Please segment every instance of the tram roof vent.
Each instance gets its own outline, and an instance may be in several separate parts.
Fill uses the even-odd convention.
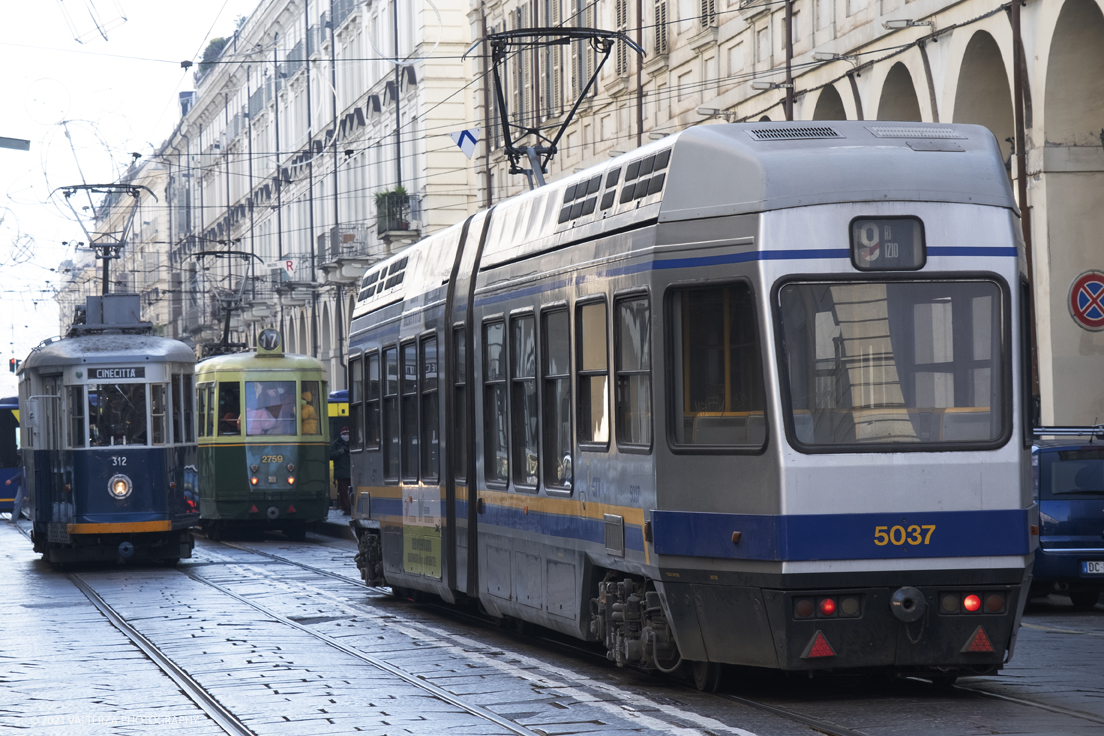
[[[774,126],[765,128],[755,128],[747,131],[752,138],[759,141],[828,139],[844,137],[832,128],[825,126]]]
[[[866,129],[878,138],[918,138],[941,139],[963,139],[967,137],[950,127],[886,126],[870,126]]]

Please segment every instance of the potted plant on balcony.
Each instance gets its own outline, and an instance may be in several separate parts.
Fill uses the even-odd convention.
[[[409,221],[405,219],[405,211],[408,206],[408,194],[401,184],[392,189],[377,192],[375,199],[377,211],[377,230],[381,233],[394,230],[409,230]]]

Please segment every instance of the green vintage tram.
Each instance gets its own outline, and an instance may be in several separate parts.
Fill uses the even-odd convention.
[[[217,539],[233,529],[281,529],[292,540],[303,540],[308,524],[325,518],[329,504],[328,469],[327,382],[323,363],[307,356],[284,354],[281,335],[275,330],[265,330],[259,335],[257,351],[212,357],[196,365],[201,523],[210,538]]]

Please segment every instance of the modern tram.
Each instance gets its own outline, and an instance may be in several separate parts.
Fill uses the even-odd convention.
[[[195,355],[185,343],[152,335],[152,325],[139,319],[140,307],[138,295],[118,294],[88,298],[83,324],[74,324],[66,336],[45,341],[29,353],[20,372],[21,436],[27,483],[23,504],[33,523],[33,548],[56,565],[82,561],[160,561],[171,564],[190,556],[194,542],[189,529],[199,521],[192,383]]]
[[[716,689],[724,663],[801,671],[885,671],[941,681],[998,670],[1012,654],[1037,543],[1038,511],[1032,500],[1027,376],[1027,281],[1019,214],[996,140],[985,127],[966,125],[836,121],[696,126],[497,205],[382,261],[360,280],[348,351],[357,563],[366,582],[443,598],[603,644],[616,664],[670,672],[683,665],[701,689]]]
[[[328,470],[327,382],[324,364],[309,356],[285,354],[280,332],[265,329],[258,337],[256,351],[217,356],[201,361],[196,368],[201,523],[208,536],[216,540],[232,529],[279,529],[296,542],[305,539],[308,524],[325,518],[329,507]]]
[[[20,442],[18,397],[0,397],[0,512],[13,512],[15,496],[18,489],[15,481],[8,484],[18,473],[20,462]]]

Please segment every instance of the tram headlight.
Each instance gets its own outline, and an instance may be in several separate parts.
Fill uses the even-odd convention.
[[[254,473],[258,472],[259,468],[259,465],[255,464],[251,464],[249,467],[252,472]]]
[[[289,463],[288,465],[287,463],[287,470],[289,473],[293,473],[295,469],[295,465],[293,463]]]
[[[133,489],[132,481],[129,477],[123,474],[117,474],[110,479],[108,485],[109,493],[115,498],[121,500],[130,496]]]
[[[289,476],[287,480],[287,481],[289,485],[293,485],[295,482],[295,477],[293,476]]]

